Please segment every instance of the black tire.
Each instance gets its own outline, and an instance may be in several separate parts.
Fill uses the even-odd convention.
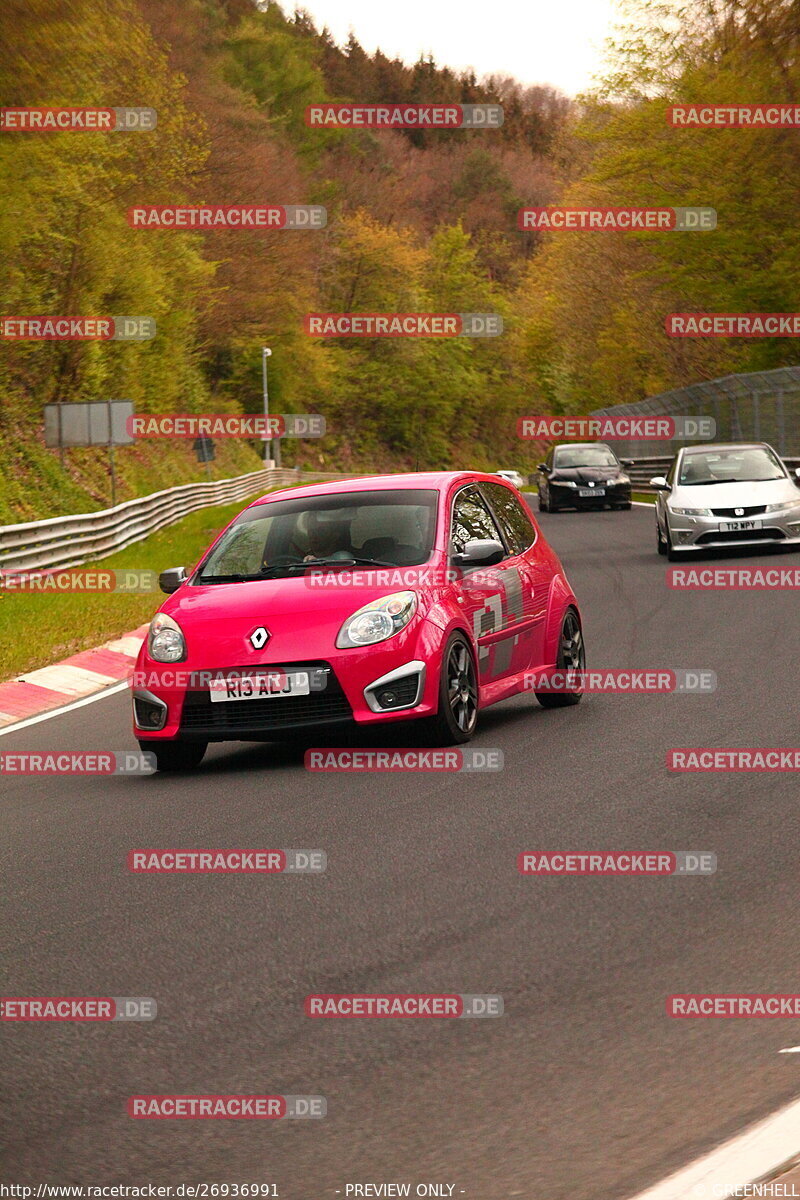
[[[187,771],[196,768],[202,760],[207,748],[206,742],[144,740],[140,739],[139,746],[142,751],[154,754],[156,761],[156,767],[159,772],[168,772]]]
[[[665,526],[666,544],[666,555],[669,562],[675,562],[680,556],[674,549],[671,539],[668,522]]]
[[[559,648],[555,670],[564,671],[572,669],[585,671],[585,650],[579,617],[575,609],[569,607],[564,616],[559,637]],[[541,706],[549,709],[574,705],[580,702],[583,693],[582,688],[573,692],[535,692],[536,697]]]
[[[620,511],[631,510],[632,506],[631,502],[624,502],[611,506],[616,510]]]
[[[465,743],[471,739],[477,726],[478,708],[478,683],[477,670],[471,648],[465,636],[457,632],[450,636],[443,654],[440,673],[439,706],[436,716],[430,720],[430,730],[434,744],[445,746]]]
[[[656,520],[657,550],[659,555],[666,556],[667,552],[667,547],[665,541],[662,539],[660,526],[657,518]]]

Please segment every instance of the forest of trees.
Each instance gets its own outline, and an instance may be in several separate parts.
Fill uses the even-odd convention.
[[[341,48],[305,14],[250,0],[6,0],[0,12],[0,105],[148,106],[158,110],[157,130],[141,134],[7,133],[0,140],[2,305],[4,314],[145,314],[156,318],[159,335],[150,343],[23,342],[0,345],[0,444],[4,476],[0,520],[24,519],[44,494],[52,512],[108,502],[104,463],[92,452],[70,452],[66,473],[41,441],[41,407],[49,402],[129,397],[141,412],[257,411],[261,405],[260,346],[270,344],[272,410],[324,413],[330,430],[324,441],[286,443],[285,460],[326,469],[533,466],[536,448],[516,441],[516,417],[524,412],[582,412],[715,375],[798,361],[791,341],[687,341],[667,339],[662,324],[668,311],[794,311],[800,291],[797,214],[800,179],[800,131],[673,130],[664,117],[671,102],[792,101],[800,84],[800,0],[634,0],[629,25],[610,52],[607,77],[594,93],[572,101],[548,86],[526,87],[500,76],[478,81],[424,59],[410,66],[364,50],[353,37]],[[325,101],[502,102],[506,121],[498,131],[312,130],[303,121],[306,105]],[[499,311],[506,331],[497,339],[315,341],[302,332],[306,312],[323,311]],[[718,210],[718,230],[705,233],[517,233],[518,207],[550,204],[708,205]],[[330,220],[324,232],[166,232],[130,229],[125,213],[134,204],[324,203]],[[151,444],[120,452],[120,473],[129,494],[199,475],[189,446]],[[230,474],[256,466],[255,446],[228,444],[219,448],[216,472]]]

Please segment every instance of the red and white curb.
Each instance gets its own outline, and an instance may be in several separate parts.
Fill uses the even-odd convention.
[[[79,653],[53,665],[32,671],[0,684],[0,728],[4,728],[101,692],[128,679],[132,673],[139,650],[148,630],[146,624],[120,637],[96,648]]]

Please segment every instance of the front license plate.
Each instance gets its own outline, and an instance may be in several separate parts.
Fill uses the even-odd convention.
[[[587,488],[585,489],[579,489],[578,493],[580,497],[586,498],[599,497],[605,496],[605,488],[597,488],[591,489]]]
[[[310,694],[309,676],[307,672],[270,672],[262,674],[232,679],[213,680],[209,686],[211,702],[219,702],[266,699],[267,698],[306,695]]]
[[[744,520],[740,521],[734,521],[721,523],[719,528],[721,532],[727,532],[753,530],[762,528],[762,522],[759,520]]]

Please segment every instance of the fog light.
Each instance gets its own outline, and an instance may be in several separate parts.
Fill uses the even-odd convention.
[[[149,693],[141,693],[134,696],[134,713],[135,723],[138,728],[148,730],[159,730],[163,728],[167,719],[167,705],[161,700]]]
[[[397,696],[394,691],[386,689],[378,692],[377,695],[378,702],[382,707],[387,708],[394,706],[397,702]]]

